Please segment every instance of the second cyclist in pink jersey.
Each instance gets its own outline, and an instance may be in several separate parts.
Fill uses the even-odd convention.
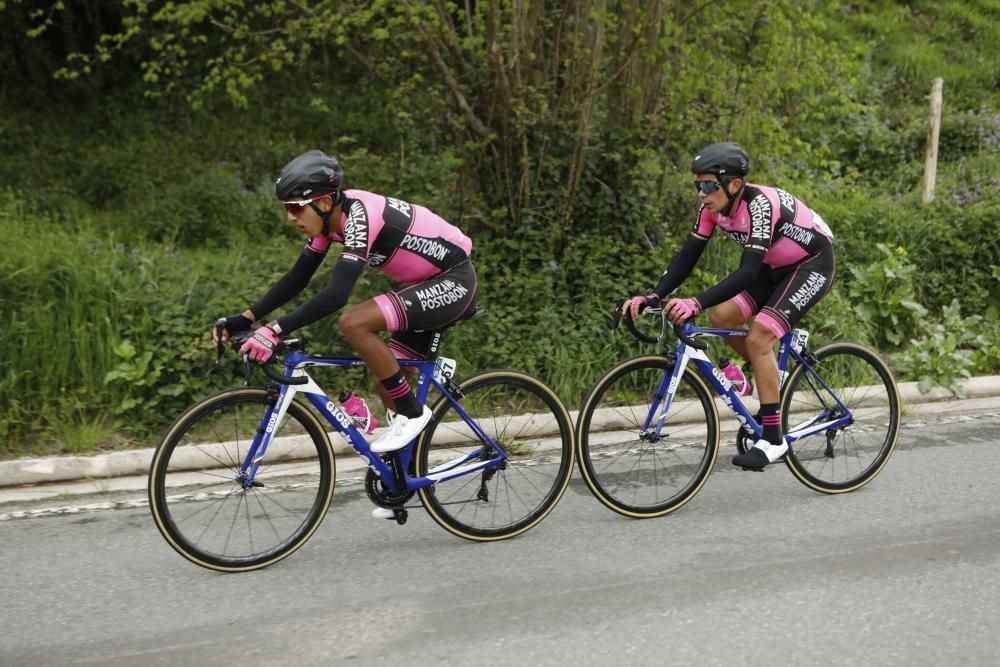
[[[706,309],[714,327],[736,329],[753,317],[747,337],[728,337],[727,343],[752,364],[760,403],[759,418],[763,426],[762,438],[746,453],[735,456],[732,464],[749,469],[760,469],[784,456],[788,448],[781,431],[778,369],[773,349],[778,339],[793,328],[806,312],[830,291],[835,272],[831,230],[819,216],[785,190],[746,182],[750,167],[748,154],[737,143],[727,142],[709,145],[695,157],[692,166],[701,206],[695,227],[651,294],[631,298],[623,308],[634,318],[646,307],[661,300],[682,284],[700,257],[716,227],[743,247],[739,268],[716,285],[695,296],[669,299],[664,309],[670,322],[681,323]]]
[[[343,172],[336,158],[314,149],[287,163],[276,183],[276,196],[285,204],[287,219],[310,238],[292,269],[277,281],[262,298],[239,315],[227,317],[223,337],[246,330],[303,291],[335,242],[343,244],[327,285],[299,307],[258,328],[240,351],[258,362],[268,361],[282,336],[332,314],[344,306],[365,265],[384,273],[399,284],[399,288],[347,309],[338,320],[343,336],[381,382],[380,393],[386,408],[395,412],[387,433],[370,447],[379,454],[403,449],[428,423],[432,414],[428,407],[419,405],[396,358],[423,358],[428,350],[434,330],[474,312],[477,292],[476,274],[470,259],[472,242],[463,232],[426,208],[403,200],[360,190],[342,190]],[[391,332],[388,346],[379,335],[381,331]]]

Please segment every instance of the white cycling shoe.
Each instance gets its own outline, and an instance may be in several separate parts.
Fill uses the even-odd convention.
[[[387,508],[377,507],[372,510],[372,517],[378,519],[384,519],[391,520],[395,519],[395,514],[394,510]]]
[[[733,465],[752,470],[761,470],[766,466],[777,461],[786,455],[788,448],[788,444],[784,441],[779,445],[775,445],[763,439],[757,442],[752,448],[745,453],[734,456],[732,460]]]
[[[374,452],[380,454],[397,451],[406,447],[428,424],[432,416],[432,412],[427,406],[423,406],[423,413],[418,417],[410,418],[400,414],[396,414],[388,427],[388,431],[369,447]]]

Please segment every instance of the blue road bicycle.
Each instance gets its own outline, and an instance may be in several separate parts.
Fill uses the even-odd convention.
[[[716,462],[720,438],[719,405],[729,410],[740,423],[735,444],[742,453],[761,437],[762,427],[722,373],[707,357],[705,337],[746,336],[748,331],[697,327],[690,321],[672,328],[679,340],[671,353],[664,342],[663,354],[645,354],[618,363],[600,378],[585,398],[576,426],[579,464],[585,482],[596,497],[610,509],[634,518],[659,517],[682,507],[702,488]],[[782,427],[790,447],[784,461],[794,477],[818,492],[837,494],[855,490],[871,481],[884,467],[894,448],[900,424],[900,400],[890,368],[872,351],[855,343],[835,342],[810,351],[807,331],[795,329],[780,340],[778,359],[781,382]],[[659,339],[640,330],[628,316],[625,325],[638,340],[655,343]],[[660,340],[671,327],[660,309],[647,309],[644,314],[660,316]]]
[[[307,372],[310,367],[363,367],[358,358],[330,358],[306,354],[303,338],[282,342],[278,354],[287,352],[282,373],[269,364],[261,367],[270,380],[266,386],[228,388],[187,408],[170,426],[153,455],[147,491],[155,523],[168,543],[185,558],[204,567],[229,573],[264,568],[290,555],[309,539],[324,518],[333,496],[336,472],[334,450],[319,414],[368,465],[364,488],[375,506],[392,509],[399,524],[406,523],[408,503],[415,494],[432,518],[451,533],[470,540],[489,541],[513,537],[535,526],[551,511],[565,491],[574,466],[573,423],[559,398],[542,382],[522,372],[501,369],[477,373],[460,382],[453,379],[454,361],[436,355],[442,332],[435,332],[429,360],[401,360],[401,367],[419,371],[416,398],[424,405],[433,387],[437,393],[430,425],[404,449],[384,456],[372,452],[364,436]]]

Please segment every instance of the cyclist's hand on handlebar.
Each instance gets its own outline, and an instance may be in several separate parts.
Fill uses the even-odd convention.
[[[243,344],[239,350],[239,355],[248,354],[250,359],[262,363],[266,362],[274,355],[274,350],[280,342],[280,337],[269,326],[265,325],[258,328],[251,337]]]
[[[220,341],[220,331],[222,341],[228,341],[233,334],[251,330],[252,322],[253,321],[241,314],[233,316],[221,318],[212,329],[213,344],[218,345]]]
[[[668,301],[665,308],[665,312],[668,320],[674,324],[680,324],[696,316],[701,310],[701,306],[696,298],[675,298]]]
[[[645,296],[635,296],[625,302],[622,307],[622,313],[628,315],[634,320],[638,318],[642,311],[649,307],[655,307],[659,302],[659,298],[654,294],[650,294]]]

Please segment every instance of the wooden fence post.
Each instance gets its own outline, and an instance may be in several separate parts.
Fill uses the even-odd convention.
[[[925,158],[925,167],[922,200],[922,204],[927,204],[933,201],[936,178],[936,172],[942,104],[943,78],[934,78],[930,95],[930,110],[928,135]]]

